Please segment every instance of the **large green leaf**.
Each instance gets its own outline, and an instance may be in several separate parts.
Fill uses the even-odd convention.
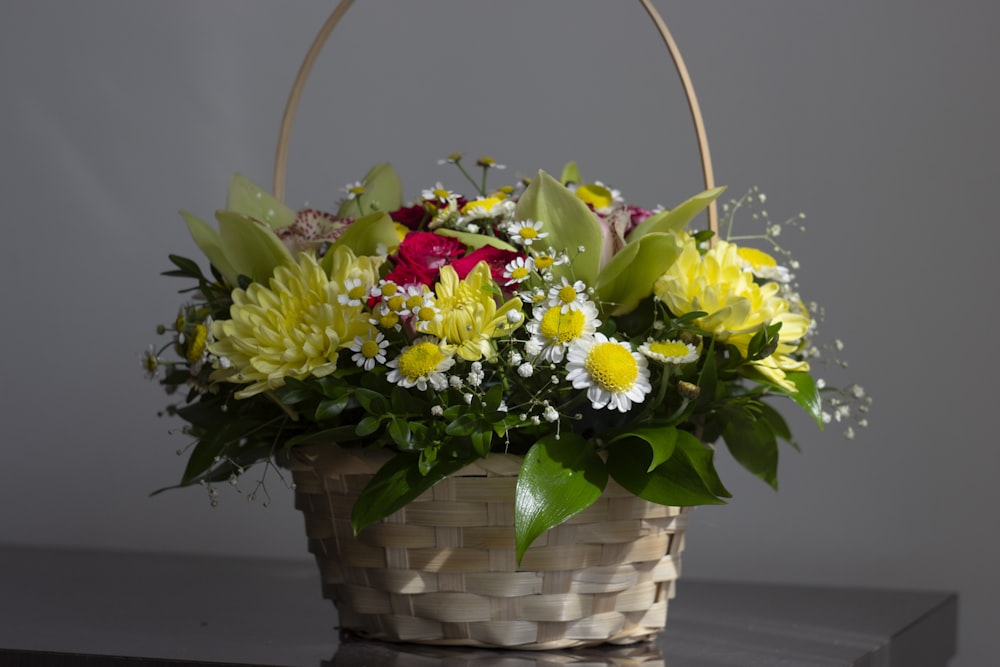
[[[645,427],[631,429],[614,437],[610,443],[614,443],[629,438],[637,438],[646,442],[651,447],[652,457],[647,472],[651,471],[666,461],[673,455],[678,437],[678,430],[672,426],[667,427]]]
[[[238,274],[227,257],[219,233],[207,223],[192,214],[180,210],[180,214],[186,223],[192,238],[212,265],[216,267],[226,280],[232,285],[237,285]]]
[[[595,215],[583,201],[544,171],[539,171],[518,201],[516,213],[517,220],[531,220],[541,222],[542,228],[549,236],[541,241],[542,245],[566,251],[572,259],[569,263],[553,267],[553,272],[556,278],[564,277],[571,280],[581,280],[589,286],[594,285],[599,272],[602,243],[602,233],[601,226]],[[577,249],[582,245],[586,251],[580,254]]]
[[[424,476],[420,471],[420,454],[401,452],[385,464],[375,475],[361,492],[352,511],[352,526],[355,534],[359,533],[363,528],[388,516],[402,508],[443,479],[466,465],[467,461],[455,459],[436,460]]]
[[[269,278],[278,265],[294,263],[291,253],[274,232],[263,223],[233,211],[216,211],[216,217],[220,225],[219,233],[227,257],[238,274],[245,275],[256,281],[263,282]]]
[[[623,441],[610,448],[608,453],[607,468],[612,477],[622,486],[636,495],[649,501],[664,505],[683,506],[710,504],[725,504],[724,498],[732,497],[715,472],[712,451],[688,432],[678,431],[674,453],[668,460],[651,470],[652,452],[649,448],[632,446],[635,442]]]
[[[227,194],[226,209],[257,220],[262,222],[272,229],[288,226],[293,223],[296,217],[296,212],[242,174],[236,173],[230,182]]]
[[[571,433],[564,433],[559,437],[550,434],[536,442],[528,452],[522,464],[516,485],[515,516],[516,557],[519,564],[527,548],[542,534],[590,506],[601,494],[607,482],[607,472],[603,462],[590,445],[581,436]]]
[[[669,268],[681,253],[682,247],[674,234],[664,234],[656,233],[647,235],[637,242],[628,244],[615,255],[601,271],[595,287],[602,307],[610,309],[610,315],[621,315],[633,311],[641,300],[649,296],[657,279]]]
[[[397,174],[389,163],[379,163],[370,169],[362,180],[366,190],[361,197],[361,208],[365,216],[374,211],[381,211],[386,212],[395,210],[401,207],[403,203],[403,190],[401,182]],[[341,205],[337,213],[337,217],[357,217],[359,213],[358,203],[354,200],[345,200]]]
[[[727,420],[722,430],[722,436],[731,454],[746,469],[769,484],[772,488],[777,489],[778,450],[776,436],[766,420],[753,418],[746,414],[738,413]]]
[[[803,371],[787,372],[785,377],[794,384],[798,391],[787,394],[806,411],[816,422],[821,430],[824,429],[822,402],[816,383],[809,373]]]
[[[680,231],[689,222],[704,210],[725,191],[726,187],[718,187],[697,194],[670,210],[655,214],[638,225],[629,235],[627,241],[631,242],[637,240],[650,233],[663,233]]]

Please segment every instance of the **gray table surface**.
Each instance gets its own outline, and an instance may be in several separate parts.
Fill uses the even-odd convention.
[[[671,603],[666,631],[653,644],[539,653],[402,646],[339,638],[333,605],[320,597],[319,577],[313,562],[0,546],[0,664],[37,665],[105,664],[110,656],[120,657],[114,664],[227,663],[261,665],[427,666],[526,667],[568,665],[640,665],[644,667],[869,666],[944,667],[955,653],[958,598],[954,594],[680,580],[677,598]]]

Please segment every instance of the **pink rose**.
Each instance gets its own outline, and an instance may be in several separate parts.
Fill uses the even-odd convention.
[[[466,251],[466,246],[457,239],[428,232],[410,232],[405,236],[398,249],[398,261],[400,265],[408,265],[420,273],[430,273],[435,276],[440,267],[455,259],[462,257]]]

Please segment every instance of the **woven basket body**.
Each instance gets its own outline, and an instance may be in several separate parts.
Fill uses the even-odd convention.
[[[688,511],[639,500],[612,481],[594,505],[538,538],[517,567],[514,546],[514,491],[521,458],[496,453],[450,476],[398,512],[354,536],[349,518],[357,496],[391,454],[384,451],[360,451],[325,445],[296,448],[285,465],[291,470],[296,487],[296,506],[303,512],[310,549],[320,567],[324,595],[336,604],[342,628],[372,639],[433,644],[536,649],[551,649],[607,643],[625,644],[650,639],[665,626],[668,599],[673,598]]]

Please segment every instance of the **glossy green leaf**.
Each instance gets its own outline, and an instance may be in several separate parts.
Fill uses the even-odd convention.
[[[722,436],[730,452],[736,461],[753,474],[763,480],[776,490],[777,486],[778,449],[774,432],[765,420],[752,418],[744,414],[739,414],[731,417],[722,428]]]
[[[758,405],[760,413],[760,418],[765,420],[769,425],[771,430],[777,437],[790,442],[792,438],[791,430],[784,418],[775,408],[767,403],[761,402]]]
[[[466,412],[449,423],[446,427],[445,431],[448,435],[457,436],[468,436],[475,432],[479,424],[476,416]]]
[[[810,374],[804,371],[786,372],[786,378],[794,384],[797,389],[795,393],[787,394],[806,411],[816,422],[821,430],[824,428],[822,402],[821,397],[814,380]]]
[[[320,421],[334,419],[340,416],[349,403],[349,398],[347,395],[334,399],[327,399],[320,402],[317,407],[314,415],[316,421]]]
[[[602,460],[583,438],[573,433],[564,433],[558,440],[555,435],[544,436],[529,450],[522,463],[516,486],[515,505],[515,518],[516,557],[519,564],[527,548],[542,534],[590,506],[601,494],[607,482],[607,471]]]
[[[625,441],[609,448],[607,463],[608,472],[623,487],[638,496],[655,503],[674,506],[685,506],[709,504],[725,504],[724,498],[732,497],[719,478],[714,466],[712,450],[701,443],[692,434],[678,430],[674,452],[669,459],[651,470],[652,454],[651,448],[630,446],[635,441]]]
[[[420,455],[415,453],[401,452],[385,464],[373,477],[360,494],[353,509],[351,518],[353,530],[356,535],[365,527],[390,515],[403,507],[446,477],[464,467],[467,462],[455,459],[437,460],[427,467],[426,475],[420,472]]]
[[[294,264],[291,253],[278,237],[263,223],[231,211],[216,211],[216,217],[220,225],[219,232],[226,256],[237,273],[246,276],[258,282],[266,282],[271,276],[276,266]]]
[[[404,418],[396,417],[391,420],[387,430],[388,434],[395,444],[404,449],[409,447],[411,442],[411,431],[408,423]]]
[[[356,398],[365,411],[371,415],[380,416],[388,412],[390,407],[389,402],[383,395],[376,391],[363,388],[357,388],[354,393]]]
[[[489,453],[493,435],[493,431],[488,428],[482,428],[475,431],[470,435],[470,439],[475,450],[480,456],[485,458]]]
[[[537,176],[526,189],[518,201],[516,212],[516,219],[542,222],[542,230],[550,235],[543,242],[556,248],[565,248],[571,257],[571,262],[552,268],[557,279],[563,277],[569,280],[581,280],[588,285],[595,284],[599,271],[602,242],[601,226],[596,217],[584,202],[544,171],[539,171]],[[576,253],[577,246],[586,247],[586,253]]]
[[[184,220],[194,241],[209,261],[223,276],[232,285],[236,285],[238,274],[227,256],[219,234],[214,228],[199,218],[185,211],[179,211]]]
[[[726,187],[718,187],[697,194],[670,210],[655,214],[642,222],[628,235],[627,242],[637,241],[649,233],[666,233],[680,231],[693,219],[703,211],[725,191]]]
[[[389,212],[401,207],[403,203],[403,189],[400,179],[389,163],[380,163],[371,168],[362,180],[366,190],[361,197],[361,206],[364,215],[377,211]],[[345,200],[338,209],[337,217],[346,217],[355,218],[359,216],[359,210],[358,203],[354,200]]]
[[[242,174],[236,173],[230,182],[227,194],[226,209],[259,221],[265,224],[272,230],[292,224],[297,216],[296,212]]]
[[[647,235],[637,242],[628,244],[612,258],[601,271],[595,286],[601,304],[614,304],[610,311],[611,315],[621,315],[633,311],[641,300],[651,295],[655,282],[673,263],[681,253],[682,247],[674,234],[657,234]]]
[[[616,436],[611,442],[615,443],[626,438],[637,438],[647,442],[652,452],[652,457],[647,472],[651,471],[666,461],[673,455],[679,433],[675,427],[647,427],[631,429]]]
[[[377,432],[381,426],[381,421],[379,418],[369,415],[360,420],[354,430],[355,435],[362,437],[371,435]]]

